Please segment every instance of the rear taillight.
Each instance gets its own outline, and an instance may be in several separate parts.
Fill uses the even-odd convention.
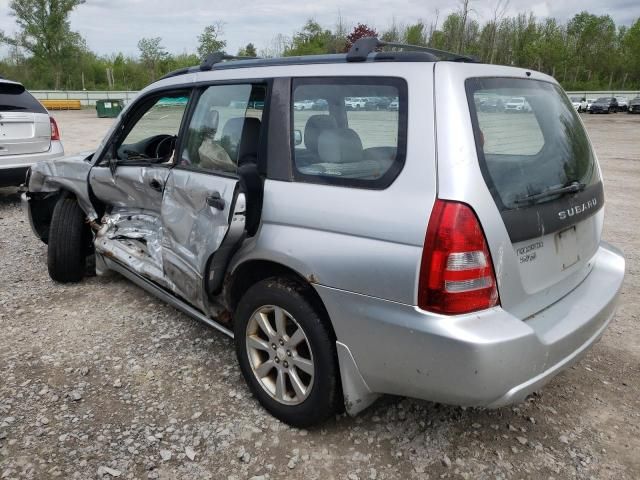
[[[51,139],[52,141],[56,140],[59,141],[60,139],[60,133],[56,122],[53,117],[50,117],[51,135]]]
[[[436,200],[429,222],[422,257],[419,281],[418,306],[425,310],[446,314],[460,314],[493,307],[499,302],[496,280],[488,247],[482,228],[473,210],[466,204],[452,201]]]

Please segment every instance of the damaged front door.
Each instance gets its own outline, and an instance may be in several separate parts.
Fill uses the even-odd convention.
[[[89,181],[96,197],[107,206],[102,221],[102,227],[97,233],[95,241],[96,251],[121,263],[130,269],[168,288],[172,287],[166,280],[163,273],[161,248],[162,224],[160,216],[164,189],[173,163],[174,150],[190,92],[181,91],[154,95],[139,100],[124,120],[120,129],[105,150],[107,154],[91,169]]]
[[[238,163],[257,160],[257,155],[265,88],[249,84],[227,85],[210,86],[202,90],[182,142],[181,151],[167,181],[162,206],[162,221],[163,227],[162,254],[165,276],[175,287],[178,294],[203,311],[207,311],[207,280],[222,272],[213,272],[211,267],[222,269],[226,266],[225,257],[229,256],[244,234],[245,204],[246,193],[241,191],[241,180],[238,174]]]

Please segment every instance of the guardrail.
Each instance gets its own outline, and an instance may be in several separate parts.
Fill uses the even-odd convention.
[[[569,97],[576,96],[587,98],[591,98],[596,99],[602,97],[622,97],[628,100],[640,96],[640,91],[619,91],[616,90],[612,91],[568,91],[566,92]]]
[[[95,107],[96,101],[104,99],[113,100],[123,100],[127,104],[138,95],[139,91],[59,91],[51,90],[47,91],[41,90],[31,90],[31,92],[37,100],[80,100],[82,107]]]

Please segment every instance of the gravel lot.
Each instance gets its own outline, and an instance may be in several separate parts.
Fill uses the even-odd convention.
[[[598,152],[605,177],[607,201],[605,239],[626,251],[627,277],[618,314],[600,343],[580,362],[522,405],[493,411],[461,408],[386,396],[357,418],[339,417],[316,430],[295,430],[267,415],[248,392],[237,366],[231,341],[151,297],[119,276],[90,278],[75,286],[54,285],[46,273],[46,247],[32,235],[14,189],[0,190],[0,478],[106,478],[215,479],[280,478],[331,479],[541,478],[640,479],[640,261],[639,210],[640,194],[640,116],[619,114],[607,116],[583,116]],[[68,154],[93,147],[112,122],[95,118],[95,111],[56,113]]]

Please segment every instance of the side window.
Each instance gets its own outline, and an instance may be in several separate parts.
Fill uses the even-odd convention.
[[[345,77],[341,78],[294,79],[292,104],[294,160],[297,179],[310,182],[353,186],[367,188],[385,188],[393,181],[403,166],[406,147],[407,89],[404,80],[386,77]]]
[[[238,166],[245,162],[256,162],[257,158],[262,116],[266,94],[266,85],[238,84],[236,85],[216,85],[208,87],[202,92],[192,117],[183,143],[179,165],[213,171],[236,174]]]
[[[171,160],[173,156],[176,140],[189,98],[189,92],[181,92],[160,97],[155,97],[148,100],[134,114],[133,124],[127,125],[128,133],[118,147],[117,152],[119,160],[143,160],[150,159],[160,162],[166,162]]]

